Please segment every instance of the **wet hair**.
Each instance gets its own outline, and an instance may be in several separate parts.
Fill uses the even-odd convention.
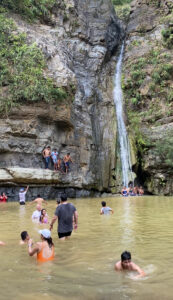
[[[106,202],[104,201],[101,202],[101,203],[104,208],[106,206]]]
[[[37,197],[40,197],[40,194],[38,194]]]
[[[43,213],[44,209],[46,212],[46,209],[44,207],[41,211],[41,213],[39,221],[42,223],[43,217],[44,217]]]
[[[52,148],[49,146],[47,146],[47,148]]]
[[[67,195],[65,193],[61,195],[61,201],[63,202],[67,201]]]
[[[130,260],[131,260],[131,253],[127,251],[124,251],[121,255],[121,261]]]
[[[23,231],[22,233],[21,231],[21,238],[24,242],[28,234],[27,231]]]
[[[43,237],[44,240],[47,241],[47,242],[49,246],[49,248],[53,248],[51,247],[54,246],[54,244],[51,237],[47,238]]]
[[[70,153],[67,153],[67,155],[70,155]]]

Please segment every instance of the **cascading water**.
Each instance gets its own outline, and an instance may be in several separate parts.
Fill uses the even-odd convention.
[[[120,148],[120,154],[122,169],[122,175],[123,185],[127,187],[128,187],[129,179],[133,182],[133,176],[131,168],[131,164],[130,151],[129,142],[127,133],[123,117],[123,94],[121,86],[121,72],[123,56],[124,48],[124,44],[123,42],[118,60],[116,68],[114,83],[114,91],[113,93],[116,110],[118,129],[119,140]]]

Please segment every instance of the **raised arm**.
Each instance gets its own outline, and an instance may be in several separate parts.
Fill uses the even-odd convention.
[[[28,185],[25,191],[26,193],[28,191],[29,187]]]
[[[58,218],[55,214],[51,222],[50,223],[50,232],[53,228],[53,225],[56,221]]]

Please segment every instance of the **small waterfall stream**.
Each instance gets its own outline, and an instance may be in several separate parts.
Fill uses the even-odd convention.
[[[117,120],[118,130],[120,149],[120,154],[122,169],[122,182],[124,186],[128,187],[128,184],[130,180],[133,182],[133,176],[131,168],[131,163],[130,150],[128,137],[127,133],[123,116],[123,94],[121,86],[121,73],[123,56],[124,48],[124,44],[123,42],[118,60],[116,68],[115,76],[114,81],[114,89],[113,93],[115,106],[116,110]]]

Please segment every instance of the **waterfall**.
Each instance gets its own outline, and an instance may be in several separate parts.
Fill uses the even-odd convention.
[[[124,48],[124,44],[123,42],[118,60],[116,68],[115,76],[114,81],[114,93],[113,91],[114,101],[116,110],[117,120],[118,130],[120,149],[120,154],[122,169],[122,175],[123,185],[127,187],[129,182],[129,176],[133,183],[133,177],[131,167],[131,163],[130,150],[128,137],[123,116],[123,94],[121,86],[121,72],[123,56]]]

